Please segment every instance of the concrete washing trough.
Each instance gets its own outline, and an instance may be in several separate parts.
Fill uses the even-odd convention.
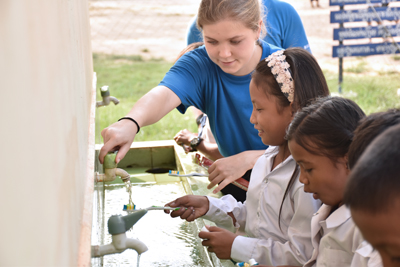
[[[219,260],[213,253],[209,253],[201,244],[202,239],[198,238],[198,233],[205,224],[214,225],[213,223],[200,218],[193,222],[187,222],[178,218],[173,218],[161,211],[148,211],[126,233],[126,237],[131,240],[135,240],[146,245],[148,250],[140,255],[133,249],[127,249],[122,252],[98,257],[92,257],[91,266],[203,266],[235,266],[230,260]],[[206,195],[212,191],[206,188],[209,182],[207,177],[184,177],[170,176],[162,171],[177,170],[181,173],[200,172],[206,173],[204,169],[193,162],[191,154],[185,154],[182,148],[172,141],[134,142],[124,159],[117,166],[129,173],[132,186],[132,200],[137,208],[146,208],[153,205],[161,206],[181,196],[188,194]],[[112,215],[118,215],[127,216],[127,212],[123,210],[123,206],[129,202],[129,195],[124,184],[118,176],[113,182],[95,182],[93,198],[93,216],[91,240],[92,248],[112,243],[112,237],[108,231],[107,222]],[[101,145],[95,145],[95,172],[104,173],[103,166],[97,159]]]

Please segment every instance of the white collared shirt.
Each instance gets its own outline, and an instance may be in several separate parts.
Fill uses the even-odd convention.
[[[347,207],[343,205],[329,215],[331,211],[332,207],[327,205],[322,205],[318,212],[314,214],[311,224],[312,242],[314,249],[311,259],[303,266],[307,267],[312,266],[323,267],[344,267],[348,266],[355,267],[374,267],[383,266],[379,254],[373,250],[369,243],[364,240],[359,230],[355,225],[351,217],[350,211]]]
[[[242,236],[235,237],[231,251],[231,258],[236,261],[247,261],[252,258],[262,265],[288,265],[301,266],[310,258],[313,248],[311,242],[311,227],[310,223],[312,216],[320,207],[321,202],[313,199],[311,194],[305,193],[302,186],[297,177],[283,203],[280,219],[280,228],[278,220],[282,200],[290,179],[294,172],[296,164],[291,155],[271,171],[273,160],[278,152],[278,147],[269,147],[266,151],[257,161],[253,169],[245,203],[237,202],[230,194],[219,199],[208,197],[210,202],[209,210],[204,217],[215,222],[219,226],[234,231],[232,220],[227,213],[233,212],[239,228],[245,231],[248,237]]]

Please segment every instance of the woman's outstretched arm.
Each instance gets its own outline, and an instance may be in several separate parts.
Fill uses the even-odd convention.
[[[175,108],[181,104],[181,101],[175,93],[167,87],[163,86],[157,86],[151,90],[137,101],[135,105],[126,116],[132,118],[142,127],[153,124],[158,121]],[[137,133],[138,129],[135,123],[129,120],[121,120],[102,130],[101,134],[103,138],[104,144],[100,151],[99,158],[100,162],[103,163],[104,158],[107,153],[114,150],[118,150],[116,158],[116,163],[118,163],[127,153]]]

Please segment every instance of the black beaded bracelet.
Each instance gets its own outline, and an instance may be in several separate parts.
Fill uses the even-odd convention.
[[[130,120],[134,123],[136,124],[137,128],[138,128],[137,133],[140,131],[140,127],[138,123],[133,118],[129,117],[122,117],[124,118],[120,118],[118,121],[124,120],[125,119]]]

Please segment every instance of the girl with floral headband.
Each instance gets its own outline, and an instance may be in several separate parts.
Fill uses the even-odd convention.
[[[286,50],[275,52],[258,64],[253,74],[250,86],[250,93],[253,109],[250,121],[254,126],[263,143],[269,146],[263,155],[258,158],[252,172],[245,203],[238,202],[230,195],[226,195],[219,199],[213,197],[188,195],[166,204],[172,207],[186,207],[170,213],[172,217],[180,217],[188,221],[192,221],[201,216],[216,223],[217,226],[208,227],[209,232],[200,232],[199,237],[205,239],[202,244],[208,247],[208,251],[213,252],[221,259],[231,259],[235,261],[246,262],[254,258],[259,264],[276,266],[285,265],[302,266],[311,256],[313,248],[311,241],[311,218],[321,205],[319,201],[313,199],[312,195],[305,193],[302,184],[298,181],[299,169],[291,155],[285,138],[285,133],[295,113],[313,99],[320,96],[327,96],[329,92],[324,76],[314,57],[306,51],[300,48],[290,48]]]

